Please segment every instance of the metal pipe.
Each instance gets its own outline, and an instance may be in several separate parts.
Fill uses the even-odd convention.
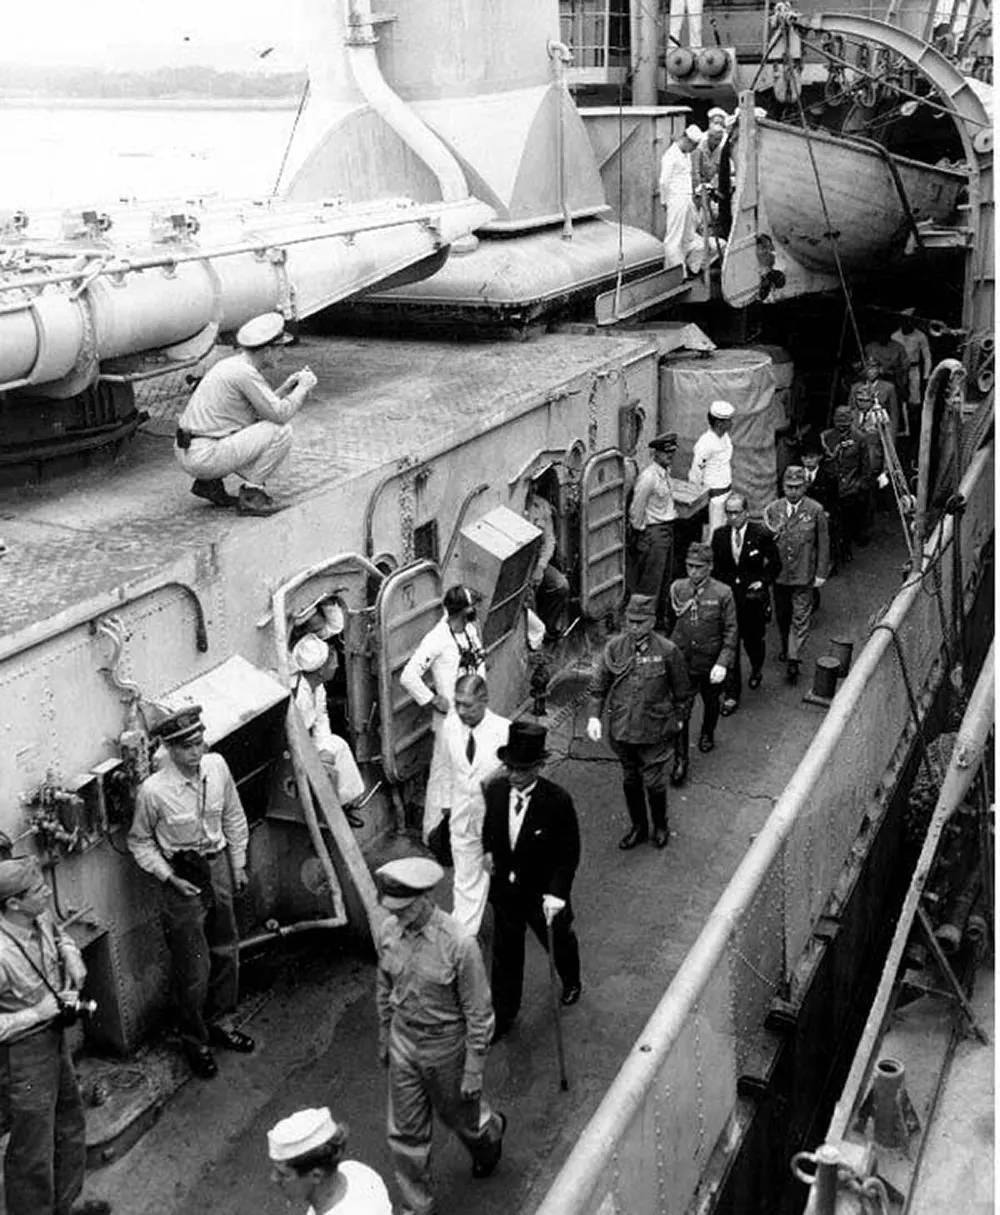
[[[300,921],[284,926],[278,925],[276,921],[267,921],[264,932],[242,939],[238,943],[238,950],[242,952],[271,942],[275,940],[309,931],[320,929],[331,929],[343,927],[343,921],[336,918],[321,918],[312,920]],[[267,927],[273,923],[273,928]]]
[[[565,81],[565,65],[572,60],[572,52],[564,43],[549,39],[547,51],[554,68],[556,89],[557,120],[556,127],[556,156],[557,160],[559,205],[563,216],[562,239],[571,240],[573,236],[572,219],[569,206],[566,168],[564,102],[568,94]]]

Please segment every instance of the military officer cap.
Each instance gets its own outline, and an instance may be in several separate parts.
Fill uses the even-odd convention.
[[[300,639],[292,649],[292,658],[298,670],[302,672],[314,672],[320,670],[329,659],[329,647],[325,641],[313,634],[307,634]]]
[[[729,402],[722,400],[716,400],[711,403],[708,413],[710,417],[719,420],[728,420],[732,418],[735,412],[734,408]]]
[[[0,861],[0,899],[16,897],[25,893],[42,881],[42,875],[37,861],[32,858],[18,858]]]
[[[381,893],[381,903],[389,910],[400,910],[417,898],[433,889],[444,876],[444,870],[436,861],[425,857],[411,856],[387,862],[375,871]]]
[[[202,705],[187,705],[179,709],[168,713],[154,724],[150,729],[150,736],[166,744],[178,744],[192,740],[204,734],[205,728],[201,719]]]
[[[269,1156],[272,1161],[279,1162],[297,1159],[331,1142],[341,1147],[347,1140],[347,1129],[333,1120],[329,1108],[322,1108],[302,1109],[280,1121],[267,1133]]]
[[[656,611],[656,604],[655,597],[647,594],[633,593],[628,600],[625,611],[626,619],[639,620],[655,617]]]
[[[651,450],[657,451],[672,452],[676,450],[678,446],[678,435],[674,432],[664,432],[650,440],[648,445]]]
[[[252,318],[239,328],[236,335],[236,344],[245,349],[255,349],[279,342],[284,343],[284,331],[285,321],[281,314],[276,312],[268,312]]]
[[[835,425],[848,424],[853,421],[853,417],[851,409],[846,406],[840,406],[834,410],[833,417],[833,421]]]
[[[698,565],[711,565],[713,560],[712,553],[712,549],[710,544],[699,542],[692,542],[688,547],[685,558],[686,563]]]
[[[806,485],[806,474],[804,468],[798,465],[790,465],[784,472],[783,481],[784,487]]]

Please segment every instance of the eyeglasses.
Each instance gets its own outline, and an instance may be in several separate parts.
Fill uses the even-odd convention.
[[[740,515],[745,513],[745,508],[725,508],[725,515]]]

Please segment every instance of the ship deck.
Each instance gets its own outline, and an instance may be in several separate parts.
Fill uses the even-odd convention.
[[[563,1015],[570,1089],[560,1092],[544,955],[532,940],[528,944],[523,1007],[512,1034],[491,1050],[486,1073],[486,1095],[510,1119],[503,1160],[493,1179],[473,1181],[464,1149],[437,1125],[434,1165],[439,1211],[453,1215],[526,1215],[535,1210],[699,933],[754,836],[760,830],[825,716],[822,710],[802,703],[805,687],[784,686],[772,630],[762,689],[745,692],[740,711],[720,722],[716,750],[706,757],[693,748],[689,783],[670,795],[671,845],[662,853],[645,846],[624,854],[615,845],[626,826],[620,791],[620,769],[608,750],[585,737],[585,652],[549,702],[549,775],[572,791],[580,819],[584,855],[573,893],[583,965],[583,999]],[[248,1210],[277,1215],[288,1208],[269,1178],[265,1132],[280,1118],[300,1107],[327,1104],[352,1127],[348,1155],[377,1168],[394,1192],[385,1132],[384,1074],[376,1061],[373,966],[369,958],[334,952],[334,945],[299,954],[246,1008],[260,1050],[250,1057],[221,1056],[221,1077],[210,1083],[190,1081],[170,1101],[158,1123],[118,1162],[89,1174],[87,1192],[111,1199],[119,1215],[241,1214]],[[874,611],[896,592],[903,549],[896,520],[883,514],[873,544],[824,587],[809,658],[823,652],[829,637],[851,638],[860,649]]]
[[[644,343],[639,339],[546,335],[525,343],[489,342],[466,344],[304,336],[298,345],[284,349],[277,379],[308,362],[320,383],[296,419],[294,451],[269,488],[287,505],[299,502],[337,481],[390,465],[401,457],[442,450],[459,430],[487,426],[531,396],[535,400],[584,372],[636,352]],[[189,482],[173,460],[173,422],[169,408],[127,445],[115,462],[32,487],[0,490],[0,536],[7,550],[0,560],[0,595],[6,637],[124,585],[147,579],[179,558],[223,543],[232,529],[265,529],[267,520],[239,518],[233,512],[216,510],[188,494]]]

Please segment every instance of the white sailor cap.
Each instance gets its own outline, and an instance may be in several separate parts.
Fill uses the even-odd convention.
[[[340,1130],[327,1107],[300,1110],[280,1121],[267,1133],[269,1156],[272,1161],[278,1162],[296,1159],[322,1146],[338,1136]]]
[[[690,140],[697,143],[703,139],[703,133],[700,127],[695,124],[691,124],[685,128],[684,135]]]
[[[715,117],[720,117],[725,119],[729,116],[726,110],[716,105],[708,110],[707,115],[708,121]]]
[[[708,412],[710,417],[719,420],[727,420],[732,418],[735,412],[734,407],[728,402],[721,400],[715,400],[711,404]]]
[[[381,903],[389,910],[398,910],[406,906],[415,899],[433,889],[444,876],[444,869],[435,861],[427,857],[411,856],[387,862],[375,870],[375,874],[381,894]]]
[[[325,641],[313,634],[308,634],[299,639],[292,650],[292,658],[298,670],[302,672],[312,672],[320,670],[329,659],[329,647]]]
[[[236,341],[239,346],[246,349],[255,349],[283,340],[285,321],[279,312],[268,312],[252,318],[244,323],[236,333]]]

